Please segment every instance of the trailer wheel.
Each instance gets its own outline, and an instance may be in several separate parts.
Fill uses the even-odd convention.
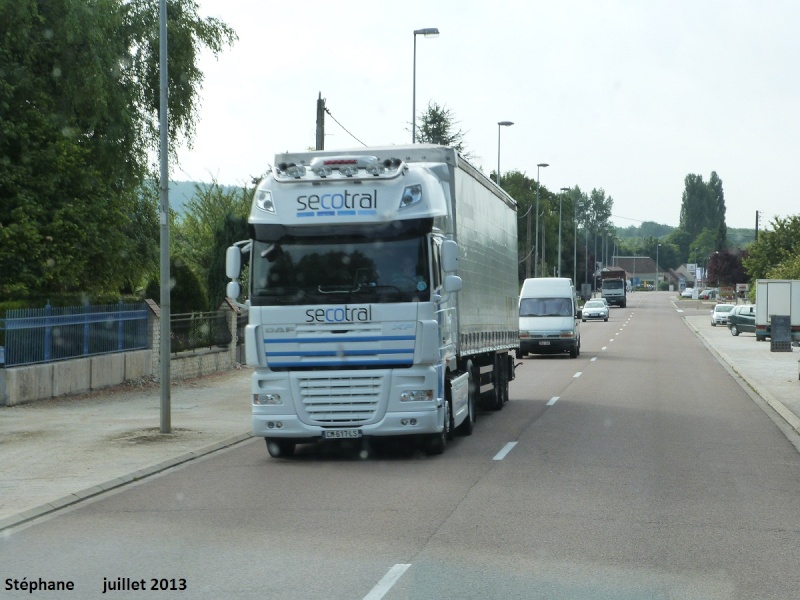
[[[270,456],[274,458],[282,458],[292,456],[295,450],[296,444],[293,442],[271,438],[265,438],[267,449]]]

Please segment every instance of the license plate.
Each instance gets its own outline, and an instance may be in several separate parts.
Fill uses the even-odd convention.
[[[540,341],[539,344],[545,346],[550,345],[550,341]]]
[[[325,430],[323,433],[323,437],[327,439],[347,439],[358,438],[362,437],[362,433],[360,429],[341,429],[337,430]]]

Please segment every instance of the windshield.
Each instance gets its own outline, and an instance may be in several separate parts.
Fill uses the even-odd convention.
[[[561,316],[572,316],[572,304],[569,298],[523,298],[520,302],[520,317]]]
[[[602,289],[621,289],[625,286],[622,280],[607,280],[602,282]]]
[[[605,306],[606,305],[602,302],[598,301],[588,301],[584,306],[584,308],[604,308]]]
[[[354,238],[297,238],[288,236],[274,242],[255,242],[252,265],[252,305],[265,305],[324,304],[328,303],[426,301],[430,296],[430,290],[426,238],[419,236],[389,240]]]

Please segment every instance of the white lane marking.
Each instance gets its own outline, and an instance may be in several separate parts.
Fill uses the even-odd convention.
[[[606,347],[602,347],[601,350],[604,351],[607,349],[607,345]]]
[[[412,564],[395,564],[373,588],[364,598],[364,600],[381,600],[397,581]]]
[[[559,397],[558,396],[554,396],[547,402],[546,406],[551,406],[555,404],[559,399]]]
[[[590,361],[591,362],[593,362],[597,360],[597,357],[593,357]]]
[[[517,442],[510,442],[505,445],[503,449],[492,458],[497,461],[504,459],[507,454],[513,449]]]
[[[582,372],[576,372],[573,376],[573,378],[577,378],[581,376],[582,374]]]

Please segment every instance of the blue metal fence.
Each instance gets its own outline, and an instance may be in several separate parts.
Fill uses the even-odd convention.
[[[147,309],[145,303],[125,303],[121,301],[115,305],[89,305],[73,307],[53,307],[48,304],[44,308],[9,310],[0,322],[0,366],[8,367],[48,362],[86,356],[148,348]]]

